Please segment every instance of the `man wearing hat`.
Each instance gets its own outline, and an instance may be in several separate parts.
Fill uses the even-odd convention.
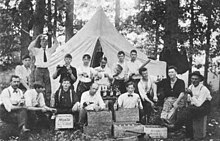
[[[204,77],[201,75],[199,71],[196,71],[191,74],[191,82],[192,84],[186,89],[186,93],[188,96],[187,101],[189,102],[189,106],[184,110],[181,112],[179,117],[175,123],[174,125],[169,125],[168,127],[173,130],[175,130],[180,129],[184,124],[186,127],[186,136],[189,138],[193,138],[193,126],[192,128],[193,119],[195,119],[203,116],[208,114],[210,110],[210,102],[212,98],[208,89],[208,88],[201,83],[199,82],[203,81]]]
[[[24,95],[25,99],[25,104],[27,108],[28,112],[28,126],[30,126],[30,128],[38,126],[38,127],[43,128],[49,128],[49,120],[46,115],[45,113],[48,112],[55,112],[56,110],[57,109],[50,108],[46,106],[44,98],[43,92],[45,89],[40,82],[35,82],[33,86],[34,88],[35,89],[30,89],[26,91]]]
[[[25,91],[29,89],[29,83],[31,71],[30,66],[31,61],[31,57],[28,55],[24,55],[22,58],[22,65],[18,65],[15,69],[15,75],[19,76],[20,78],[20,83],[19,88],[23,91]]]

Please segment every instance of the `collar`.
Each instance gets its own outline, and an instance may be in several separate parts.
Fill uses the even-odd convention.
[[[9,89],[12,93],[16,92],[16,93],[20,90],[18,88],[16,89],[12,88],[12,86],[10,86]]]

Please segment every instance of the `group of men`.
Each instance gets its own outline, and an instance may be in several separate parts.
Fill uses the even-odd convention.
[[[51,94],[51,87],[48,66],[48,59],[58,46],[56,39],[54,44],[51,48],[47,48],[47,40],[45,35],[39,35],[29,46],[29,50],[35,58],[35,64],[36,68],[35,73],[35,81],[32,90],[30,84],[30,66],[31,58],[28,54],[22,58],[23,65],[16,67],[15,74],[11,78],[10,86],[2,91],[1,97],[0,116],[2,120],[12,121],[17,123],[22,132],[30,131],[29,130],[34,121],[48,127],[46,123],[52,112],[58,114],[66,113],[75,115],[79,125],[87,125],[87,110],[93,110],[97,111],[107,109],[107,107],[100,93],[103,89],[112,87],[113,93],[116,89],[116,93],[117,100],[114,105],[118,108],[139,108],[141,113],[140,122],[144,124],[149,123],[149,119],[154,109],[154,105],[158,102],[158,98],[163,101],[163,109],[161,113],[161,117],[162,123],[172,129],[178,129],[185,123],[188,137],[192,137],[192,121],[193,119],[208,113],[210,105],[211,96],[209,90],[202,84],[203,76],[198,72],[193,72],[191,75],[191,80],[192,84],[185,90],[185,82],[177,77],[177,68],[174,66],[168,66],[168,77],[160,81],[149,75],[147,68],[143,67],[149,63],[149,60],[142,64],[137,58],[137,50],[131,50],[130,55],[131,59],[127,62],[125,59],[125,54],[122,50],[117,53],[118,61],[113,65],[112,69],[108,68],[107,63],[107,58],[103,56],[100,60],[100,66],[94,68],[90,67],[91,56],[85,53],[82,57],[83,65],[77,68],[71,67],[72,57],[70,54],[66,54],[64,58],[65,64],[61,66],[58,65],[55,72],[52,76],[53,79],[60,77],[60,85],[56,92],[55,91],[53,108],[50,108]],[[175,110],[184,105],[182,101],[186,95],[189,106],[182,111],[183,115],[172,124],[170,124],[170,111]],[[77,87],[75,92],[74,83],[79,80]],[[32,119],[40,119],[39,121]]]

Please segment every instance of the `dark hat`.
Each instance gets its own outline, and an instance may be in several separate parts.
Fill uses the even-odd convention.
[[[195,75],[199,77],[200,77],[201,81],[205,80],[204,79],[204,76],[199,73],[201,72],[197,71],[194,71],[191,75],[191,76]]]
[[[24,55],[22,58],[22,60],[26,59],[27,58],[31,59],[32,58],[28,55]]]

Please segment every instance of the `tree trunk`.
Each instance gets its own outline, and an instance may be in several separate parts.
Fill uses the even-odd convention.
[[[164,48],[167,49],[171,50],[177,48],[177,44],[178,30],[178,12],[179,4],[179,0],[166,0],[166,14],[165,31]]]
[[[57,1],[55,0],[54,11],[54,17],[53,30],[53,34],[56,36],[57,22]]]
[[[206,36],[207,44],[206,42],[205,52],[206,56],[205,57],[205,61],[204,76],[204,85],[206,85],[207,87],[208,82],[207,84],[208,74],[209,63],[210,53],[209,55],[210,51],[211,43],[210,45],[211,35],[211,26],[210,26],[212,21],[210,20],[212,20],[211,17],[211,10],[209,6],[209,14],[207,18],[208,18]]]
[[[120,30],[119,29],[120,17],[120,0],[116,0],[115,11],[115,25],[116,29]]]
[[[73,35],[73,14],[74,4],[74,0],[67,0],[66,5],[66,15],[65,30],[65,38],[66,36],[65,41],[66,43]]]
[[[194,20],[194,0],[191,0],[190,7],[191,18],[190,21],[191,19],[190,30],[190,36],[189,43],[190,41],[189,56],[189,67],[190,65],[189,69],[188,84],[189,86],[191,82],[190,76],[192,72],[192,62],[193,58],[192,60],[193,50],[192,52],[194,45],[193,46],[194,36],[194,31],[195,27]]]
[[[45,0],[36,0],[36,8],[34,14],[35,21],[34,24],[33,29],[34,33],[32,34],[34,34],[34,38],[38,35],[43,33],[44,25],[45,25],[45,21],[44,17],[45,15],[45,11],[46,5]]]
[[[21,57],[29,53],[28,50],[28,46],[30,42],[30,38],[29,31],[28,22],[26,21],[29,21],[31,17],[31,12],[30,10],[32,5],[30,1],[28,0],[22,0],[19,4],[19,9],[21,12]]]
[[[48,0],[47,6],[48,8],[48,22],[47,20],[48,26],[48,34],[49,32],[48,37],[48,47],[50,48],[52,45],[52,25],[51,21],[52,19],[51,6],[51,0]]]
[[[156,27],[156,36],[155,43],[154,56],[155,61],[157,58],[157,54],[159,41],[160,36],[159,33],[159,25],[157,22]]]

